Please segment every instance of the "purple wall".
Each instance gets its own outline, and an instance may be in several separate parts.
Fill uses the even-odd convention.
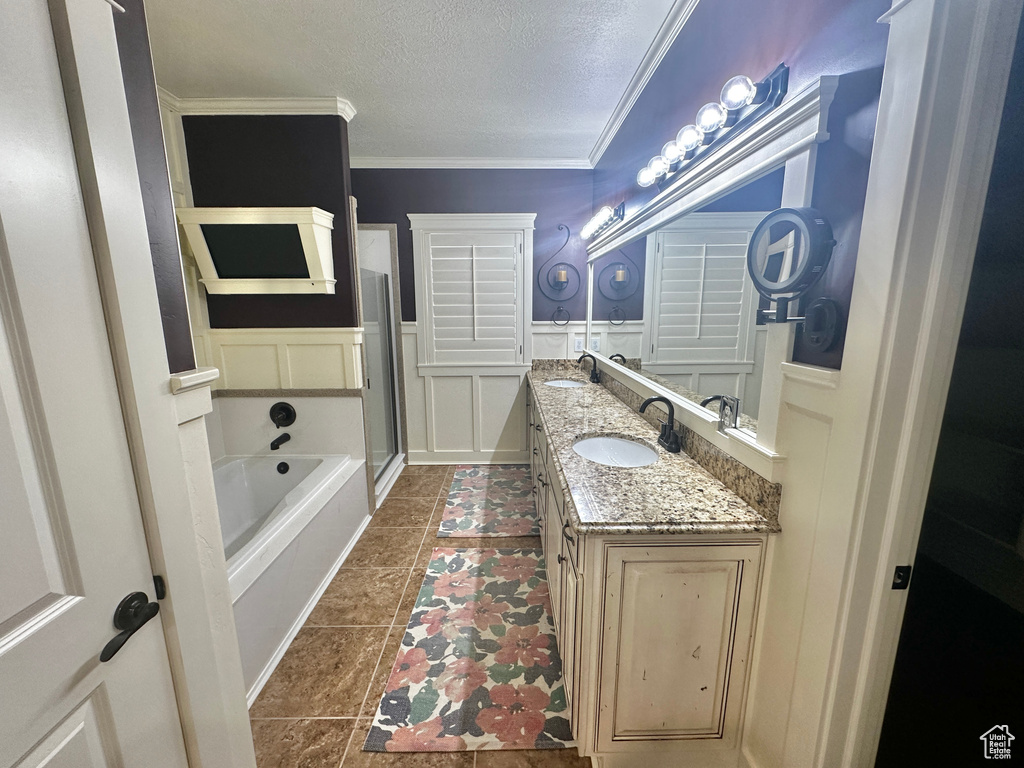
[[[348,200],[352,190],[349,174],[347,123],[342,117],[329,115],[234,115],[194,116],[182,117],[194,203],[198,207],[239,206],[294,207],[315,206],[334,214],[332,245],[336,283],[334,295],[208,295],[207,302],[212,328],[272,327],[353,327],[357,325],[354,276]]]
[[[358,216],[362,223],[397,223],[403,321],[416,320],[412,243],[408,213],[536,213],[534,240],[534,320],[548,320],[559,304],[568,309],[573,320],[585,320],[585,250],[578,236],[579,230],[592,215],[592,170],[373,169],[352,169],[353,192],[358,201]],[[536,276],[565,240],[565,232],[556,229],[561,222],[571,229],[573,237],[557,257],[577,267],[584,282],[579,292],[571,301],[553,302],[539,291]]]
[[[594,170],[595,206],[625,202],[627,217],[657,194],[657,187],[642,189],[635,182],[636,173],[683,124],[690,123],[702,103],[717,100],[721,86],[730,77],[741,72],[759,80],[783,61],[790,67],[789,95],[798,92],[821,75],[843,75],[829,119],[830,140],[820,149],[812,201],[832,222],[838,242],[830,268],[809,298],[825,293],[838,300],[844,311],[848,309],[859,233],[888,28],[876,21],[890,6],[889,0],[779,0],[769,5],[753,0],[718,0],[699,4]],[[842,344],[826,353],[812,354],[803,349],[798,331],[794,360],[837,369],[841,364]]]
[[[194,369],[195,361],[177,238],[177,224],[171,192],[144,6],[142,0],[123,0],[125,12],[113,14],[119,56],[128,109],[139,180],[143,201],[169,370],[173,373]]]

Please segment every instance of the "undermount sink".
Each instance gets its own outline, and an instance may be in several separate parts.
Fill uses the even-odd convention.
[[[606,466],[625,467],[640,467],[650,465],[658,460],[658,455],[656,451],[646,445],[635,441],[613,436],[594,436],[581,439],[573,444],[574,452],[586,459]]]
[[[565,379],[559,379],[545,382],[543,383],[548,386],[560,388],[576,388],[585,386],[584,382]]]

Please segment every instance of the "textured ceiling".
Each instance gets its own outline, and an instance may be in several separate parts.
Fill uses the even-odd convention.
[[[358,110],[349,128],[352,153],[355,157],[468,158],[552,158],[585,160],[669,12],[672,0],[219,0],[146,0],[158,83],[179,97],[343,97]]]

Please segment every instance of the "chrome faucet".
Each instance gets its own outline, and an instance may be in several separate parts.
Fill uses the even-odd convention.
[[[680,435],[674,430],[674,406],[668,399],[662,396],[657,396],[646,399],[639,408],[639,413],[644,413],[648,406],[655,402],[661,402],[667,406],[668,413],[666,422],[662,422],[658,443],[669,452],[676,453],[680,452],[681,448]]]
[[[288,442],[291,438],[289,433],[283,433],[273,440],[270,445],[270,450],[278,450],[282,444]]]
[[[590,383],[600,383],[600,374],[597,366],[597,362],[593,355],[584,353],[577,361],[577,363],[582,363],[585,358],[590,358],[593,364],[590,374]]]

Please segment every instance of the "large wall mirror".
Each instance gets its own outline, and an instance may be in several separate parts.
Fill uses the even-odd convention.
[[[768,329],[755,323],[760,299],[746,271],[746,253],[751,234],[765,215],[781,206],[784,169],[779,168],[692,212],[684,214],[617,250],[592,260],[593,280],[589,309],[593,334],[602,357],[614,360],[652,382],[717,415],[724,395],[737,398],[740,403],[739,429],[756,434]]]

